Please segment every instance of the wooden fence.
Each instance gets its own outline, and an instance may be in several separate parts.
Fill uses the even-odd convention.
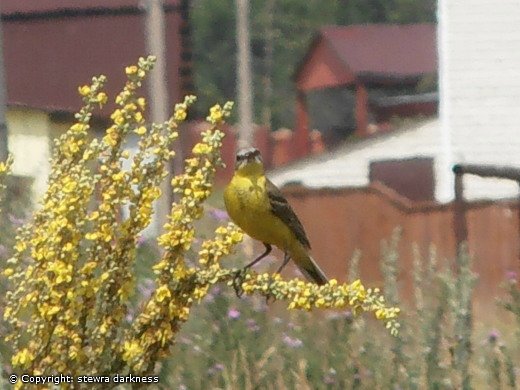
[[[437,251],[439,263],[453,267],[456,254],[457,240],[454,227],[455,203],[443,204],[432,202],[412,202],[379,183],[374,183],[367,187],[360,188],[322,189],[315,190],[299,187],[285,187],[284,192],[305,226],[312,246],[314,256],[330,277],[345,280],[349,261],[356,249],[362,252],[360,267],[361,277],[372,285],[380,285],[382,278],[379,270],[380,248],[381,240],[389,240],[397,227],[402,227],[402,236],[399,244],[401,273],[399,279],[403,292],[410,298],[412,289],[413,247],[415,243],[423,257],[428,256],[430,245],[434,245]],[[473,269],[480,276],[476,288],[476,296],[479,302],[490,302],[504,292],[500,286],[512,272],[519,273],[520,236],[519,232],[518,201],[485,201],[465,203],[465,215],[469,250],[473,257]]]

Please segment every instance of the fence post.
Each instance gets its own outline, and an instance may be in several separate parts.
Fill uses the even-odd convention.
[[[517,184],[519,188],[519,193],[517,197],[517,208],[518,206],[517,214],[519,234],[520,236],[520,180],[517,180]],[[520,271],[520,248],[519,246],[518,260],[519,264],[518,263],[518,268]],[[519,279],[519,283],[520,285],[520,281]]]
[[[463,173],[460,165],[456,165],[452,168],[455,175],[454,188],[455,195],[454,210],[454,230],[456,241],[458,251],[462,243],[467,241],[468,237],[466,215],[464,197],[463,190],[464,192],[463,183]]]

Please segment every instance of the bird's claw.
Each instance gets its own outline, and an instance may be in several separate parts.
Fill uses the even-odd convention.
[[[237,270],[234,274],[232,281],[232,285],[235,291],[236,296],[240,299],[243,294],[242,283],[245,270],[244,268]]]

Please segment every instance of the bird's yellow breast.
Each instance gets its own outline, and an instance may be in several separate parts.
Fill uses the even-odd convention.
[[[290,229],[277,217],[272,213],[268,195],[266,189],[266,179],[264,175],[258,175],[244,176],[235,174],[225,190],[224,195],[224,199],[227,211],[231,219],[246,233],[253,238],[266,243],[274,245],[283,250],[288,249],[290,245],[294,240],[294,236]]]

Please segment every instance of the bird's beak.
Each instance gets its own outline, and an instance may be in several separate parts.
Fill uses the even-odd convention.
[[[257,154],[258,155],[252,155],[248,156],[247,160],[248,164],[251,163],[263,164],[261,163],[263,162],[261,156]]]

